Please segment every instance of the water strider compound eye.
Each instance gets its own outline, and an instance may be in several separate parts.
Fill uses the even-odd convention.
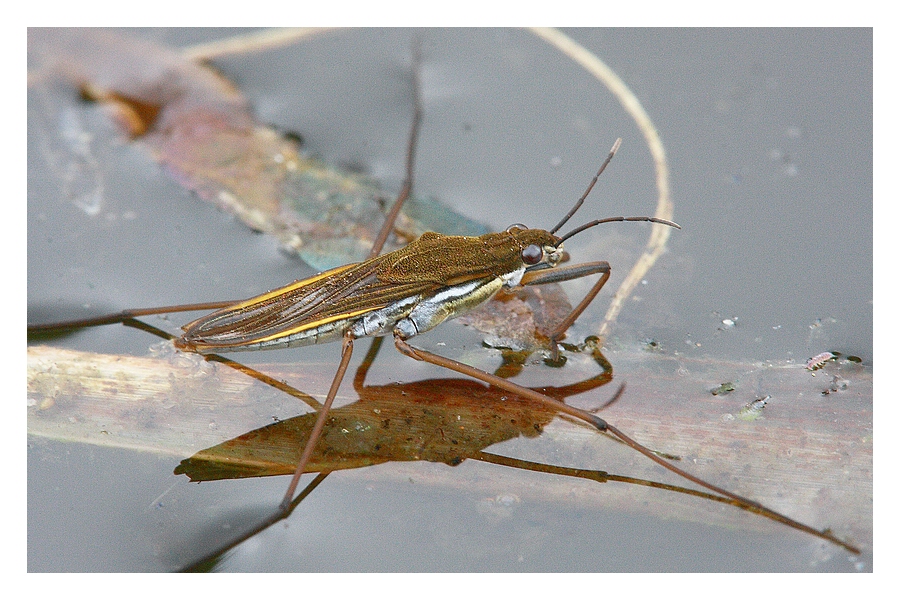
[[[531,244],[522,249],[521,255],[523,262],[527,265],[534,265],[541,261],[543,254],[542,248],[535,244]]]

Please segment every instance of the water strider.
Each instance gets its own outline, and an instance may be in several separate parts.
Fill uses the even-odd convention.
[[[696,478],[650,451],[604,420],[545,395],[461,363],[411,346],[407,340],[483,303],[504,288],[564,281],[591,275],[601,275],[588,294],[556,328],[551,336],[551,349],[557,353],[557,341],[597,295],[610,276],[610,265],[604,261],[562,267],[564,241],[588,228],[612,221],[637,220],[677,227],[676,223],[650,217],[620,217],[591,221],[563,235],[556,235],[579,208],[620,145],[618,140],[582,197],[562,220],[550,230],[530,229],[516,224],[502,232],[476,237],[460,237],[428,232],[401,250],[378,255],[411,188],[415,142],[422,111],[417,95],[414,121],[408,147],[406,182],[374,245],[369,260],[339,267],[239,303],[221,302],[129,311],[105,317],[32,328],[28,330],[80,327],[112,322],[147,314],[205,309],[219,309],[185,326],[183,335],[174,342],[179,349],[200,354],[298,346],[342,340],[342,357],[330,388],[281,505],[281,512],[289,511],[297,485],[324,426],[326,417],[343,379],[353,351],[354,339],[392,335],[397,349],[410,357],[442,366],[512,392],[589,423],[601,432],[608,432],[657,463],[691,481],[764,515],[777,514],[761,505]],[[779,515],[777,520],[838,544],[853,552],[859,551],[831,536]]]

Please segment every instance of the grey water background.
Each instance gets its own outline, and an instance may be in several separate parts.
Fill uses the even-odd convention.
[[[858,29],[700,30],[585,30],[566,32],[598,55],[631,87],[653,119],[668,152],[676,219],[684,228],[670,237],[669,249],[623,312],[610,343],[635,345],[648,339],[687,355],[753,361],[802,360],[828,349],[856,355],[872,364],[872,32]],[[403,150],[411,113],[408,70],[413,36],[421,36],[424,60],[425,119],[417,162],[416,189],[498,229],[516,222],[545,227],[554,224],[580,194],[614,140],[622,136],[624,146],[577,219],[651,213],[655,203],[652,164],[638,130],[600,83],[539,39],[520,30],[362,30],[338,32],[265,54],[223,59],[214,63],[252,99],[259,121],[302,134],[306,148],[334,164],[360,167],[392,189],[400,188]],[[497,530],[480,529],[470,510],[476,499],[416,488],[367,490],[361,482],[331,480],[304,503],[304,516],[289,528],[276,528],[243,546],[226,565],[237,570],[766,570],[870,570],[841,556],[822,562],[793,532],[737,539],[708,528],[623,515],[524,506]],[[47,172],[29,133],[28,303],[32,307],[68,303],[113,309],[250,296],[306,274],[271,243],[213,208],[195,201],[131,146],[107,149],[103,205],[96,216],[75,205]],[[172,477],[170,461],[122,451],[34,441],[29,446],[29,570],[157,570],[169,568],[164,550],[182,522],[199,523],[210,506],[251,507],[273,502],[284,492],[282,478],[225,485],[190,486]],[[91,351],[144,353],[153,340],[118,327],[106,327],[65,340],[67,345]],[[587,257],[599,238],[623,238],[623,256],[609,256],[616,274],[623,275],[646,233],[625,225],[592,231],[567,245],[575,257]],[[136,32],[178,46],[231,34],[212,29]],[[80,106],[84,127],[103,127],[104,115]],[[583,321],[598,322],[604,308],[603,295]],[[337,356],[335,347],[313,348],[316,357]],[[528,552],[528,539],[541,539],[541,552]]]

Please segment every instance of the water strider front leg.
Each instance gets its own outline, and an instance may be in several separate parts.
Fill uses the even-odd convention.
[[[603,274],[587,294],[562,322],[560,322],[550,335],[550,347],[553,362],[559,362],[559,352],[558,343],[565,333],[593,300],[609,279],[611,271],[608,261],[598,261],[565,267],[558,267],[551,269],[526,272],[519,285],[538,285],[561,282],[601,273]]]

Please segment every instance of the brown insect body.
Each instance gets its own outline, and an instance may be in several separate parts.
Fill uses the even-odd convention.
[[[202,353],[302,346],[339,339],[349,332],[354,338],[394,334],[406,340],[489,300],[502,288],[519,286],[525,271],[557,266],[562,256],[560,238],[544,230],[514,226],[503,232],[486,234],[479,237],[451,236],[428,232],[404,248],[360,262],[336,268],[220,310],[186,325],[184,335],[175,342],[179,348]]]

